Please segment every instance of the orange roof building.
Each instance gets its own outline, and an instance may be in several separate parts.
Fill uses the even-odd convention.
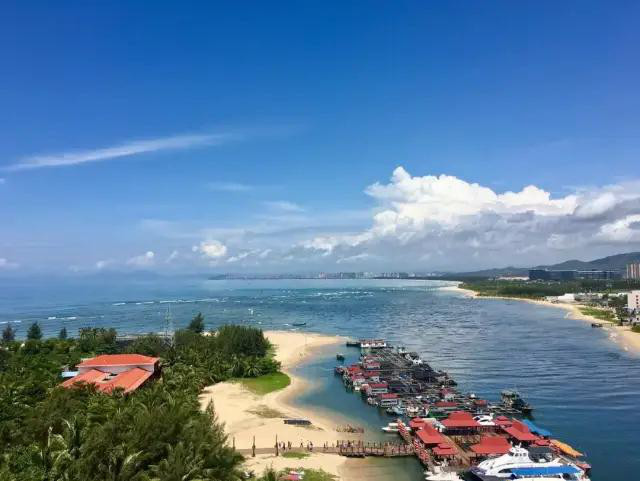
[[[132,392],[142,385],[158,371],[158,358],[145,356],[137,354],[120,354],[118,355],[101,355],[84,361],[77,365],[78,374],[62,383],[64,388],[71,388],[83,383],[95,385],[98,390],[110,394],[113,390],[121,389],[126,393]]]

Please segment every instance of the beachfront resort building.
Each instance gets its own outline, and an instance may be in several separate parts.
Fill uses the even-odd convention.
[[[64,373],[71,377],[62,383],[62,387],[69,388],[74,387],[81,383],[92,384],[100,391],[110,394],[113,390],[122,389],[126,394],[137,389],[159,372],[159,358],[145,356],[138,354],[118,354],[116,355],[102,355],[82,361],[77,367],[77,372]]]
[[[627,307],[629,311],[640,312],[640,290],[635,290],[627,293]]]

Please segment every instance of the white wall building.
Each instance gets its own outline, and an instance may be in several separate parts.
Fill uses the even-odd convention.
[[[640,290],[634,290],[627,294],[627,300],[628,304],[627,306],[630,311],[633,310],[640,311]]]

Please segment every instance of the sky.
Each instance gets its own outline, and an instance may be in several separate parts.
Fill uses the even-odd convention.
[[[178,272],[439,271],[462,271],[507,265],[526,266],[640,250],[640,35],[638,2],[532,1],[380,2],[376,1],[218,2],[5,2],[0,26],[0,275],[39,273]]]

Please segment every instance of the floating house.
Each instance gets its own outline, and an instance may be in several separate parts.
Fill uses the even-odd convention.
[[[82,383],[95,385],[98,390],[108,394],[119,388],[127,394],[137,389],[159,372],[158,362],[159,358],[152,357],[136,354],[119,354],[117,355],[101,355],[84,361],[77,365],[77,375],[68,379],[61,384],[62,387],[69,388],[75,387]]]

